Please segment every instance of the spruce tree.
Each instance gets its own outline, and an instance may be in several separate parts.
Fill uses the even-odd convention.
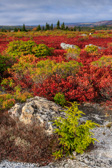
[[[22,31],[27,31],[25,27],[25,24],[23,24]]]
[[[53,30],[53,24],[51,24],[50,29]]]
[[[36,29],[36,31],[40,31],[41,30],[41,26],[39,24]]]
[[[57,29],[60,29],[60,21],[58,19],[57,25]]]
[[[18,30],[15,26],[14,31],[15,32],[19,31]]]
[[[49,24],[47,23],[46,22],[46,26],[45,30],[49,30],[50,28]]]
[[[61,29],[64,30],[65,30],[65,26],[64,21],[61,26]]]
[[[73,30],[76,31],[76,27],[74,26]]]
[[[67,25],[65,29],[68,30],[69,30],[69,29]]]

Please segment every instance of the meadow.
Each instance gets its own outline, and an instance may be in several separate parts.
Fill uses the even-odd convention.
[[[36,96],[44,97],[49,100],[54,101],[62,106],[67,105],[67,102],[73,102],[75,101],[79,103],[87,102],[98,103],[112,110],[112,30],[102,30],[91,32],[68,31],[56,30],[48,31],[10,32],[0,32],[0,86],[5,93],[6,94],[0,94],[0,126],[1,130],[0,132],[1,136],[0,141],[0,159],[7,158],[11,160],[16,160],[30,162],[40,162],[44,165],[53,160],[52,151],[55,151],[59,146],[56,140],[56,135],[48,138],[43,132],[42,128],[34,126],[33,132],[30,128],[25,128],[18,120],[18,124],[9,117],[7,112],[14,104],[18,102],[22,103],[26,101],[26,99]],[[10,134],[16,135],[19,134],[21,138],[26,138],[26,140],[32,139],[32,147],[25,156],[26,149],[14,146],[13,140],[9,140]],[[72,44],[78,46],[74,49],[63,49],[60,45],[61,43]],[[40,146],[40,152],[37,154],[37,146]],[[93,44],[90,46],[84,47],[89,44]],[[37,138],[40,133],[40,139]],[[42,145],[39,144],[43,141]]]

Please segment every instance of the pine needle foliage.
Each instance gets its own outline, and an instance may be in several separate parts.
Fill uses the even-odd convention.
[[[61,158],[63,155],[63,153],[70,154],[72,154],[73,151],[75,151],[82,154],[92,142],[94,144],[95,139],[97,141],[95,138],[92,138],[93,133],[89,131],[94,128],[99,125],[95,123],[90,120],[87,120],[85,123],[81,124],[80,125],[79,119],[83,116],[81,115],[86,113],[84,113],[78,109],[78,105],[80,105],[76,103],[78,102],[73,102],[72,104],[71,102],[69,103],[73,105],[70,107],[64,107],[68,109],[65,112],[65,118],[60,117],[55,120],[53,124],[57,126],[57,128],[53,131],[59,135],[59,143],[61,146],[61,150],[57,151],[54,153],[53,154],[57,160],[57,158]]]

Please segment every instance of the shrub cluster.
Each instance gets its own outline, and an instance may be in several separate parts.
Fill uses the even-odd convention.
[[[6,49],[6,53],[10,55],[15,57],[16,56],[20,57],[20,56],[24,55],[33,54],[37,57],[45,56],[50,55],[51,55],[53,48],[48,48],[45,44],[41,44],[37,45],[34,41],[28,40],[29,41],[16,40],[18,41],[13,41],[8,44],[8,48]]]
[[[90,45],[86,46],[84,50],[88,53],[97,54],[98,54],[98,47],[94,45]]]
[[[107,66],[105,67],[109,66],[112,67],[112,55],[107,55],[106,57],[105,55],[103,56],[98,60],[91,63],[91,65],[97,66],[100,67]]]
[[[54,99],[55,103],[60,104],[62,106],[64,106],[66,102],[66,101],[65,97],[63,93],[57,93],[54,97]]]
[[[66,49],[66,53],[65,54],[67,59],[71,58],[76,59],[79,57],[81,49],[77,46],[74,47],[76,48],[72,48]]]
[[[45,129],[39,126],[35,125],[35,123],[31,125],[26,125],[21,122],[18,119],[12,120],[9,115],[5,113],[4,114],[0,112],[0,161],[7,159],[10,161],[22,162],[35,163],[39,164],[40,166],[44,166],[54,161],[54,157],[53,157],[52,153],[59,149],[59,144],[57,135],[47,136],[45,132]]]

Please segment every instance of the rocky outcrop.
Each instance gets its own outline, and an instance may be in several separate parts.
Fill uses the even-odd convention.
[[[36,97],[28,99],[27,99],[26,103],[18,103],[13,106],[8,112],[12,118],[17,118],[22,122],[26,124],[31,124],[35,122],[36,124],[40,124],[41,126],[45,126],[46,131],[48,134],[52,134],[54,125],[52,125],[53,121],[51,120],[54,120],[56,116],[57,117],[61,115],[62,116],[65,114],[59,110],[62,110],[61,106],[58,105],[51,101],[49,101],[45,98],[40,97],[36,96]]]
[[[96,103],[84,103],[81,105],[79,105],[79,110],[83,111],[86,115],[84,116],[80,119],[80,123],[82,123],[89,119],[90,120],[94,121],[100,124],[100,127],[97,127],[91,131],[95,134],[92,136],[98,140],[99,141],[95,141],[95,143],[93,147],[84,153],[82,154],[76,154],[74,151],[74,156],[71,161],[69,157],[59,162],[55,163],[51,163],[47,166],[45,167],[50,168],[65,168],[63,167],[70,168],[87,168],[91,167],[96,168],[111,168],[112,166],[112,121],[105,117],[105,108],[100,105]],[[37,96],[33,98],[27,99],[26,103],[18,103],[8,111],[8,112],[13,119],[16,117],[19,118],[20,121],[25,123],[26,124],[30,124],[34,122],[41,125],[45,126],[46,131],[48,134],[52,134],[54,129],[53,122],[52,120],[56,117],[62,116],[63,117],[65,116],[64,111],[64,109],[60,106],[51,101],[49,101],[45,98],[39,97]],[[109,112],[111,117],[112,115],[112,111],[107,110],[106,113]]]
[[[61,49],[65,49],[74,48],[74,49],[78,47],[75,45],[68,44],[64,43],[62,43],[59,45],[63,48]]]

